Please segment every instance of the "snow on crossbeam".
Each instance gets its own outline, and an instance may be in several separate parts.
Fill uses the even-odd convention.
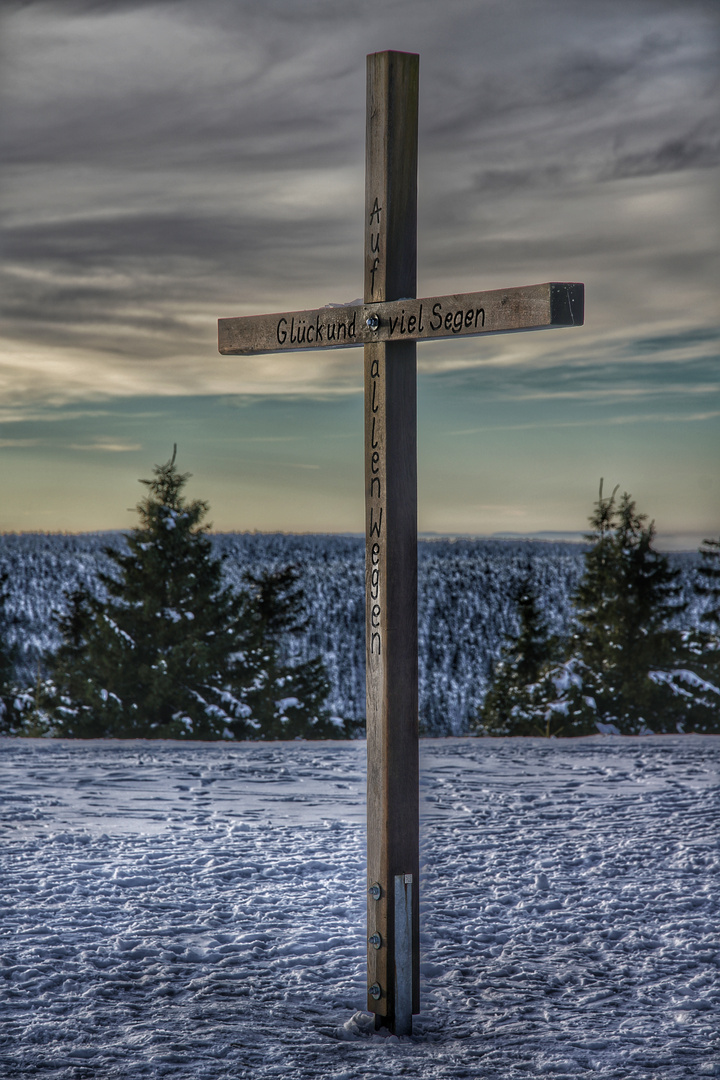
[[[218,319],[219,352],[225,355],[254,355],[263,353],[358,346],[376,342],[415,341],[583,325],[584,289],[583,284],[551,282],[529,286],[417,299],[406,299],[356,305],[332,306],[312,310]]]

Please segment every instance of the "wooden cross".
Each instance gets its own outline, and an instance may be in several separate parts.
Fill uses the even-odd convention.
[[[368,1009],[374,1013],[376,1028],[386,1027],[398,1035],[412,1032],[412,1014],[419,1012],[419,825],[417,591],[416,341],[583,325],[584,288],[577,283],[553,283],[465,294],[416,299],[416,252],[418,55],[388,51],[367,56],[367,95],[364,304],[219,320],[219,352],[228,356],[364,345],[366,549],[366,717],[367,729]]]

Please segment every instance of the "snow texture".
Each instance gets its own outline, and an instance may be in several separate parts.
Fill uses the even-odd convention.
[[[720,1075],[720,940],[717,918],[719,736],[572,739],[449,739],[422,743],[422,1010],[410,1039],[375,1035],[365,1009],[364,743],[214,743],[0,740],[0,933],[0,1077],[62,1080],[206,1080],[444,1078],[596,1077],[617,1080],[677,1080]]]
[[[484,697],[495,659],[499,658],[504,637],[519,630],[513,594],[530,567],[544,616],[552,633],[568,633],[571,616],[571,598],[583,571],[583,547],[571,544],[483,539],[434,539],[419,543],[419,689],[421,725],[427,735],[461,734]],[[224,557],[225,581],[240,589],[245,571],[255,574],[289,563],[297,564],[307,603],[308,626],[304,633],[290,643],[287,659],[305,661],[319,653],[325,663],[331,687],[328,706],[333,715],[358,721],[365,716],[364,544],[362,538],[349,536],[262,534],[219,534],[212,537],[214,554]],[[49,612],[64,607],[63,592],[82,585],[98,593],[97,571],[114,569],[102,551],[103,545],[122,546],[122,533],[74,535],[25,534],[0,536],[0,570],[8,571],[10,591],[8,641],[17,645],[20,677],[33,685],[44,650],[57,648],[60,639]],[[670,558],[682,571],[683,598],[689,606],[679,625],[684,629],[697,625],[705,602],[694,596],[691,586],[698,556],[686,553]]]

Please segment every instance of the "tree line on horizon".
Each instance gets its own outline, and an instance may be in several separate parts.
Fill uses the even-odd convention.
[[[101,596],[84,587],[66,594],[66,609],[54,615],[62,640],[33,687],[19,687],[14,680],[14,659],[2,629],[8,583],[0,574],[0,734],[67,737],[216,739],[347,738],[362,734],[362,723],[331,716],[325,704],[330,684],[321,657],[289,661],[288,642],[306,627],[305,603],[296,566],[288,564],[244,576],[240,591],[224,585],[222,559],[212,556],[205,501],[187,502],[182,491],[189,477],[175,469],[176,450],[169,462],[155,467],[144,498],[138,505],[139,525],[125,537],[126,549],[103,548],[113,565],[110,573],[100,571]],[[602,483],[590,522],[583,576],[574,597],[574,619],[569,636],[550,635],[544,622],[530,564],[515,597],[521,629],[505,645],[485,701],[469,724],[475,734],[569,736],[615,731],[624,734],[677,731],[720,732],[720,540],[705,540],[695,590],[708,601],[700,630],[678,630],[672,622],[685,608],[679,598],[678,573],[654,547],[655,530],[628,495],[603,497]]]

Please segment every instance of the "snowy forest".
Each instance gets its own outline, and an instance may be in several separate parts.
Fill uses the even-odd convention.
[[[172,459],[145,481],[147,496],[137,507],[141,523],[128,534],[6,534],[0,537],[0,688],[4,734],[200,738],[344,738],[364,734],[364,551],[362,538],[348,535],[210,534],[203,522],[209,506],[183,498],[187,474],[178,473]],[[718,619],[720,543],[709,539],[698,554],[661,555],[654,549],[654,532],[629,496],[603,495],[602,484],[585,544],[485,539],[424,539],[419,543],[419,686],[421,734],[432,736],[467,734],[574,735],[600,732],[720,731]]]

